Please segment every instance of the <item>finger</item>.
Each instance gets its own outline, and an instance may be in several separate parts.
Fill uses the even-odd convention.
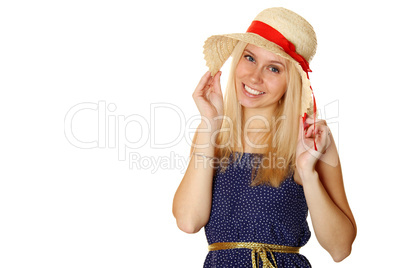
[[[202,77],[200,81],[195,90],[196,91],[200,91],[206,87],[211,81],[212,77],[211,78],[211,74],[208,70]]]
[[[314,131],[314,135],[318,135],[323,136],[328,134],[328,127],[326,125],[322,125],[322,124],[320,125],[316,125],[316,130]]]
[[[311,126],[310,124],[306,130],[306,137],[314,137],[316,136],[325,130],[327,126],[323,124],[312,124]]]
[[[306,118],[306,124],[314,124],[314,117],[310,115]],[[315,124],[326,125],[326,121],[325,120],[316,118],[315,120]]]
[[[222,94],[221,84],[220,80],[221,76],[221,72],[218,72],[214,77],[212,81],[212,84],[209,91],[215,94],[221,98],[223,97]]]
[[[317,152],[315,149],[314,143],[316,142],[317,144],[316,137],[313,136],[315,135],[312,135],[312,129],[310,129],[308,134],[310,135],[311,133],[311,137],[305,135],[304,138],[302,134],[302,140],[299,144],[303,147],[303,151],[307,151],[310,154],[317,158],[321,155],[321,152]],[[304,135],[304,130],[303,133]],[[318,144],[317,145],[318,147]]]
[[[310,115],[308,115],[305,122],[308,124],[313,124],[314,122],[314,117],[313,117]]]
[[[209,88],[208,84],[209,84],[212,78],[210,75],[210,73],[208,70],[202,77],[194,91],[192,96],[193,96],[194,99],[202,97],[204,98],[206,94],[207,90],[204,89]]]
[[[308,126],[305,131],[306,133],[306,137],[315,137],[313,136],[317,133],[316,132],[318,125],[316,125],[312,124]]]
[[[321,152],[325,152],[330,145],[331,143],[330,131],[328,126],[320,126],[319,129],[318,133],[315,136],[316,141],[318,149]]]
[[[221,87],[220,80],[222,72],[220,70],[213,78],[212,83],[212,87],[211,91],[213,91],[217,94],[221,96],[222,96],[222,92]]]
[[[300,147],[299,151],[303,152],[307,152],[312,155],[317,156],[318,154],[314,152],[316,152],[314,144],[314,139],[312,138],[302,138],[302,139],[298,146],[300,146],[299,149]]]
[[[327,126],[326,125],[323,129],[322,136],[325,137],[325,148],[324,146],[323,151],[326,151],[331,144],[332,143],[331,132],[329,127]]]
[[[304,151],[310,151],[311,149],[315,151],[314,146],[314,136],[312,135],[314,130],[314,126],[312,125],[310,125],[308,129],[304,130],[303,119],[302,117],[301,119],[299,133],[299,141],[301,145],[304,149]],[[301,143],[300,141],[301,139]]]

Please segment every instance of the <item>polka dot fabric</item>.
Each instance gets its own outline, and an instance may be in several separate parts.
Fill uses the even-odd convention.
[[[213,179],[213,192],[211,213],[209,221],[204,228],[208,244],[219,242],[255,242],[300,247],[306,244],[311,235],[306,219],[308,210],[302,186],[294,182],[293,175],[289,177],[277,188],[266,185],[250,186],[252,167],[261,156],[257,154],[244,153],[241,159],[230,163],[226,171],[222,173],[217,171]],[[204,268],[242,267],[248,267],[252,268],[251,249],[229,249],[225,250],[209,251],[204,264]],[[274,253],[275,259],[279,268],[312,267],[302,254],[284,253]],[[268,257],[272,262],[270,254],[267,252]],[[260,267],[264,264],[259,259]]]

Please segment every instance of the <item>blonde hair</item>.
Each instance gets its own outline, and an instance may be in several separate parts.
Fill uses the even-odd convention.
[[[257,167],[253,167],[252,176],[252,186],[263,184],[267,184],[276,187],[294,171],[295,165],[295,156],[297,144],[299,120],[299,112],[301,108],[302,84],[301,78],[294,64],[286,59],[286,69],[288,82],[286,91],[282,97],[277,109],[270,123],[275,127],[270,129],[268,133],[260,135],[260,140],[263,144],[268,145],[263,154],[262,160]],[[243,109],[237,98],[237,94],[235,84],[235,71],[238,63],[242,56],[247,43],[239,41],[232,53],[232,63],[224,99],[224,119],[219,133],[217,137],[215,149],[215,157],[222,159],[229,159],[232,154],[234,157],[233,161],[236,161],[243,156],[244,150],[242,137],[244,132],[243,126],[244,122]],[[220,163],[221,168],[220,172],[225,172],[228,165],[227,161]],[[268,167],[263,162],[267,160],[270,162]]]

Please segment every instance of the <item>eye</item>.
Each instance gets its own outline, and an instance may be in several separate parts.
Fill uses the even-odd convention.
[[[269,66],[268,69],[272,72],[279,73],[280,72],[278,68],[274,66]]]
[[[245,58],[249,61],[251,62],[255,62],[254,58],[253,57],[249,55],[245,55],[244,58]]]

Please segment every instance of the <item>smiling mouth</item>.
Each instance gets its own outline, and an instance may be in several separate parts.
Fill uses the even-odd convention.
[[[254,96],[257,96],[265,94],[265,92],[259,91],[251,88],[244,84],[243,84],[244,86],[243,87],[246,92]]]

